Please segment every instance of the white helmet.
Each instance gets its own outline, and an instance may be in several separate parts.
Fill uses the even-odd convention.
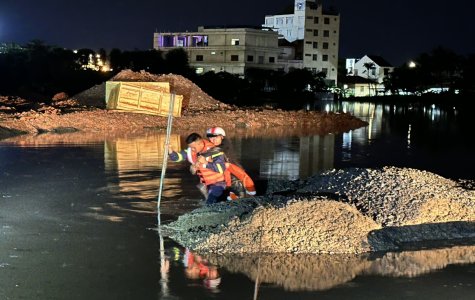
[[[211,127],[213,128],[209,128],[206,132],[206,136],[209,137],[211,137],[220,135],[224,137],[226,136],[224,129],[220,127]]]

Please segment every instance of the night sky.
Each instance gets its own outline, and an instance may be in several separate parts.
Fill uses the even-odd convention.
[[[118,48],[123,50],[150,49],[153,44],[153,34],[156,30],[164,32],[187,31],[196,31],[198,25],[262,25],[265,15],[279,13],[287,6],[293,4],[293,0],[208,0],[204,1],[190,0],[159,1],[135,0],[89,0],[77,1],[55,0],[0,0],[0,42],[13,42],[24,44],[34,39],[43,40],[46,44],[75,49],[79,48],[106,49]],[[380,0],[324,0],[324,7],[333,6],[341,13],[340,58],[353,57],[359,58],[366,54],[381,55],[396,67],[423,52],[428,52],[437,46],[444,46],[460,54],[475,53],[475,30],[473,4],[471,0],[400,0],[396,1]]]

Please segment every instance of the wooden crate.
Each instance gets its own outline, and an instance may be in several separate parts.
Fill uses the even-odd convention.
[[[124,82],[108,81],[106,84],[106,104],[108,109],[113,109],[131,112],[144,113],[156,115],[167,116],[169,112],[171,99],[170,86],[168,82]],[[173,116],[180,117],[183,98],[183,95],[175,95],[173,110]]]

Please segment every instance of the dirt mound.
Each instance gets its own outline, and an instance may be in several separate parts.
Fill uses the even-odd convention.
[[[136,72],[129,69],[120,72],[110,79],[112,81],[137,82],[170,82],[171,91],[176,94],[183,95],[182,109],[193,111],[230,109],[232,106],[223,103],[215,99],[208,95],[203,91],[198,86],[188,79],[180,75],[170,74],[155,75],[144,71]],[[103,108],[105,107],[105,83],[95,86],[72,97],[85,105]]]
[[[115,81],[133,81],[156,82],[170,82],[171,91],[177,94],[184,96],[182,106],[183,110],[202,110],[225,109],[230,107],[230,106],[216,100],[201,90],[198,86],[188,79],[180,75],[170,74],[155,75],[144,71],[134,72],[131,70],[124,70],[119,73],[110,80]]]

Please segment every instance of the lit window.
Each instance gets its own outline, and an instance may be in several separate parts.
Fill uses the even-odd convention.
[[[239,45],[239,39],[232,39],[231,41],[231,45]]]
[[[215,51],[211,51],[211,55],[215,55],[217,53]]]
[[[199,68],[196,68],[196,74],[202,74],[204,71],[205,70],[201,67],[197,67]]]

